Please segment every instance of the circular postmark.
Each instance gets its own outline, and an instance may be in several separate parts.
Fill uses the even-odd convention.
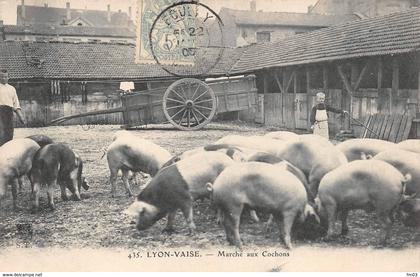
[[[183,1],[174,4],[164,9],[157,17],[153,23],[150,30],[149,37],[151,52],[155,60],[164,70],[173,75],[179,77],[192,77],[205,75],[212,71],[217,65],[221,59],[224,51],[224,42],[223,23],[219,16],[214,11],[204,4],[194,1]]]

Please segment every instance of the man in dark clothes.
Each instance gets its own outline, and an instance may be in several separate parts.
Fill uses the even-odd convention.
[[[8,84],[8,72],[5,70],[0,70],[0,146],[9,141],[13,139],[14,128],[13,123],[13,113],[16,113],[21,123],[26,124],[24,119],[16,92],[15,88]]]
[[[316,94],[316,100],[317,104],[312,108],[310,116],[311,128],[313,131],[313,133],[324,137],[329,140],[328,117],[327,112],[346,114],[347,112],[340,109],[337,109],[325,104],[325,95],[322,91]]]

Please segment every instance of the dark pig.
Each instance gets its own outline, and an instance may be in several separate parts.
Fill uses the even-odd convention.
[[[67,146],[60,143],[54,143],[45,146],[38,151],[35,156],[33,162],[33,166],[30,177],[33,189],[33,207],[36,212],[39,208],[39,194],[42,185],[48,185],[48,201],[51,209],[55,208],[53,195],[56,184],[59,184],[61,191],[61,196],[64,201],[68,200],[66,189],[67,188],[71,191],[76,200],[81,200],[80,193],[81,186],[82,187],[87,190],[89,187],[83,175],[83,163],[80,157]]]
[[[228,166],[235,163],[230,157],[223,153],[217,152],[201,152],[183,159],[174,164],[162,169],[158,173],[138,196],[136,201],[124,212],[136,220],[138,230],[144,230],[150,227],[157,221],[168,214],[168,222],[165,230],[172,231],[175,214],[178,209],[181,210],[187,222],[190,232],[195,231],[195,225],[193,221],[193,213],[192,204],[195,199],[206,198],[210,195],[206,188],[207,182],[213,182],[220,173]]]

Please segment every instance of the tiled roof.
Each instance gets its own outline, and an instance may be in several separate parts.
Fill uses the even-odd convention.
[[[250,47],[233,67],[230,73],[235,74],[254,71],[265,68],[304,64],[368,56],[372,56],[405,53],[413,51],[420,51],[420,8],[412,8],[410,10],[385,16],[353,21],[303,34],[293,36],[274,43],[261,44],[257,44]]]
[[[134,25],[125,12],[111,12],[111,19],[108,23],[107,15],[108,11],[92,10],[83,10],[71,9],[71,20],[78,18],[86,19],[89,22],[98,27],[129,27],[128,24]],[[56,25],[61,23],[66,18],[67,12],[66,8],[45,7],[25,5],[25,22],[29,24],[52,24]],[[21,16],[22,6],[18,4],[17,9],[17,15]]]
[[[134,64],[135,50],[135,46],[131,45],[107,44],[95,44],[81,43],[77,44],[69,43],[24,42],[10,41],[0,43],[0,68],[7,68],[11,79],[30,79],[34,78],[57,79],[142,79],[169,78],[173,76],[166,72],[158,64]],[[241,48],[233,49],[229,48],[224,51],[219,63],[205,76],[209,77],[226,75],[228,71],[244,52],[246,48]]]
[[[53,36],[57,35],[64,36],[86,36],[109,37],[119,37],[134,38],[136,33],[128,28],[118,27],[101,27],[79,26],[64,26],[42,25],[38,25],[28,26],[5,25],[4,30],[6,34],[25,34],[25,29],[28,34],[35,35],[44,35]]]
[[[278,12],[259,12],[247,10],[235,10],[226,8],[222,8],[220,14],[225,14],[229,16],[233,16],[234,20],[237,25],[251,25],[274,26],[278,25],[285,26],[296,26],[325,27],[357,19],[359,18],[355,15],[332,15],[314,14],[300,13]]]

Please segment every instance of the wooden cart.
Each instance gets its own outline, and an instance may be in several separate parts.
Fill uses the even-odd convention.
[[[257,92],[254,75],[249,76],[236,78],[230,78],[205,82],[198,79],[188,78],[180,79],[171,84],[168,88],[161,88],[150,90],[128,93],[121,96],[122,107],[117,108],[90,112],[58,118],[52,121],[51,124],[59,124],[63,122],[75,118],[103,114],[122,112],[125,128],[132,128],[144,125],[169,122],[177,128],[181,130],[197,130],[203,127],[210,122],[217,113],[221,113],[245,110],[249,109],[256,104]]]

